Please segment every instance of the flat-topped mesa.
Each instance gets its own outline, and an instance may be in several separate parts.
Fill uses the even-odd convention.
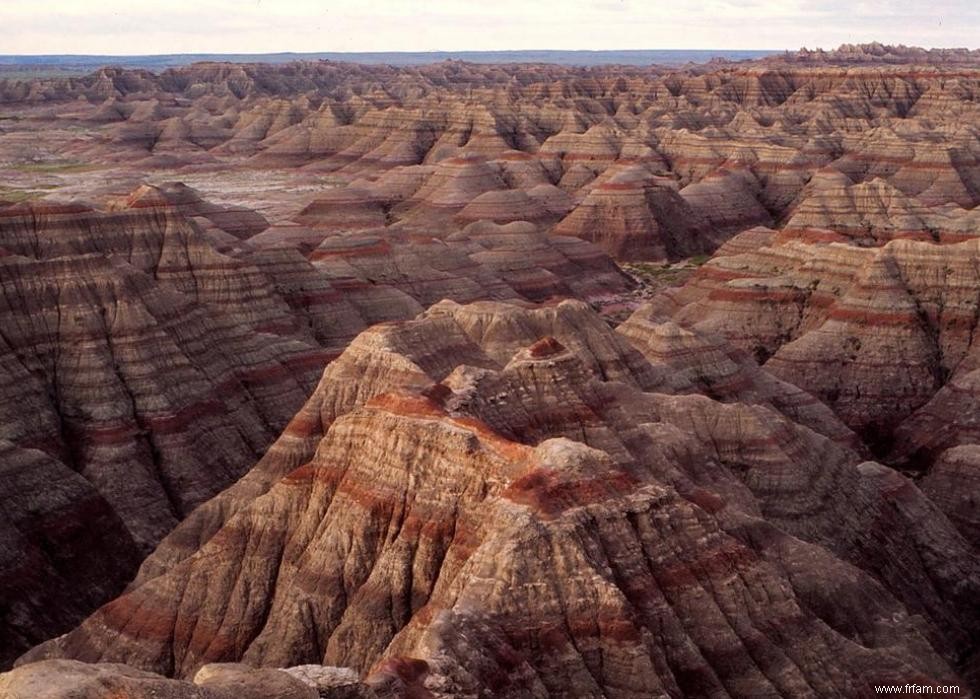
[[[128,664],[142,670],[188,678],[208,663],[234,661],[273,667],[314,664],[350,666],[374,683],[387,674],[409,684],[428,674],[425,684],[437,697],[485,693],[513,697],[590,692],[626,697],[659,685],[667,693],[696,696],[735,687],[744,695],[818,688],[824,694],[861,695],[870,684],[912,676],[939,683],[963,682],[951,667],[952,651],[980,625],[973,602],[980,587],[980,569],[952,525],[911,482],[761,405],[721,404],[703,396],[644,392],[642,383],[659,372],[581,303],[539,307],[487,303],[463,306],[446,302],[410,323],[390,324],[365,331],[327,371],[313,397],[266,459],[285,458],[287,439],[302,447],[278,466],[262,465],[237,486],[239,501],[226,500],[214,528],[183,536],[194,548],[143,574],[126,594],[101,609],[74,631],[33,651],[25,660],[55,657]],[[780,673],[788,657],[794,658],[792,674]],[[200,518],[191,517],[173,537]]]

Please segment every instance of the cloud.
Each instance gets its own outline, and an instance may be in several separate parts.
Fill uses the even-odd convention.
[[[70,53],[127,54],[198,52],[361,51],[530,49],[761,48],[833,47],[843,42],[877,41],[931,46],[977,46],[980,29],[980,4],[969,0],[936,0],[930,3],[889,0],[675,0],[663,4],[637,0],[579,0],[554,1],[500,0],[489,2],[450,0],[410,3],[403,0],[146,0],[0,0],[0,26],[5,27],[0,53]]]

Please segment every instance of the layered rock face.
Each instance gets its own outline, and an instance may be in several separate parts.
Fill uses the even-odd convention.
[[[7,375],[20,385],[5,394],[5,436],[20,445],[42,448],[102,488],[142,546],[151,547],[177,520],[237,478],[276,435],[303,397],[322,358],[310,345],[261,337],[213,313],[126,265],[91,256],[40,262],[12,256],[3,259]]]
[[[56,537],[45,545],[52,574],[16,583],[10,599],[39,615],[11,609],[3,651],[5,663],[32,644],[63,630],[120,589],[143,556],[184,517],[239,478],[262,454],[302,405],[324,365],[371,323],[412,317],[439,299],[530,298],[622,292],[632,284],[601,251],[579,240],[546,236],[531,224],[475,224],[448,242],[433,239],[428,247],[405,239],[379,252],[349,237],[322,244],[311,261],[292,248],[253,249],[246,241],[229,254],[218,252],[213,234],[196,222],[209,216],[240,236],[243,216],[231,218],[181,186],[141,187],[107,213],[77,205],[36,204],[6,207],[0,213],[0,229],[4,386],[0,409],[4,419],[2,437],[19,449],[41,449],[57,464],[95,489],[89,494],[77,484],[79,514],[95,498],[117,518],[99,515],[90,525],[113,542],[104,546],[115,559],[99,576],[75,577],[85,591],[59,608],[75,564],[61,565],[80,543]],[[12,530],[4,552],[23,567],[22,534]],[[25,457],[18,450],[6,452],[13,473],[20,472]],[[12,480],[9,498],[21,497],[21,488]],[[53,498],[50,507],[65,507]]]
[[[678,696],[798,694],[861,696],[874,684],[909,678],[956,684],[958,651],[977,632],[976,601],[980,569],[969,545],[945,516],[907,479],[760,403],[722,403],[696,393],[678,394],[663,385],[669,367],[651,361],[580,302],[541,307],[445,302],[410,323],[378,326],[362,336],[327,371],[312,398],[266,459],[264,484],[242,492],[216,528],[185,533],[181,524],[168,541],[199,542],[143,575],[131,589],[66,636],[37,648],[23,661],[62,656],[90,662],[121,662],[140,670],[189,679],[208,663],[240,660],[273,667],[313,664],[349,666],[367,678],[410,657],[427,669],[423,685],[433,696]],[[345,380],[345,368],[358,366],[363,379],[358,385]],[[792,403],[792,390],[773,389],[774,398]]]
[[[324,352],[300,335],[271,335],[264,329],[299,327],[287,306],[257,269],[216,254],[184,219],[148,214],[104,215],[92,211],[36,208],[6,209],[0,221],[0,319],[0,362],[3,388],[0,400],[4,510],[2,556],[7,559],[0,656],[5,663],[34,643],[62,631],[124,586],[145,554],[183,517],[239,478],[268,447],[303,402],[327,359]]]
[[[194,221],[205,230],[211,228],[240,239],[246,239],[264,231],[270,225],[261,214],[243,207],[224,207],[204,200],[197,191],[181,183],[167,183],[161,186],[142,185],[132,192],[123,200],[115,204],[122,209],[140,209],[144,208],[161,209],[179,214]]]
[[[644,168],[630,167],[618,172],[592,187],[580,205],[555,227],[555,233],[572,235],[599,243],[612,252],[619,260],[654,259],[685,257],[711,249],[712,239],[706,222],[699,221],[698,216],[682,197],[667,184],[655,182]]]
[[[128,579],[140,560],[140,549],[120,516],[95,486],[64,463],[39,450],[19,447],[7,440],[0,440],[0,557],[3,572],[0,576],[0,595],[4,601],[0,622],[4,638],[0,662],[9,667],[19,653],[42,640],[62,632],[72,623],[121,590],[121,583]]]
[[[815,243],[812,238],[800,240],[793,234],[751,231],[731,241],[682,288],[666,292],[639,311],[622,328],[669,319],[691,332],[725,341],[762,361],[767,374],[796,386],[825,403],[881,457],[893,465],[925,475],[928,494],[957,522],[968,539],[976,542],[975,517],[969,512],[976,509],[975,462],[969,449],[980,441],[975,418],[980,407],[977,326],[980,280],[977,275],[979,249],[976,241],[942,245],[922,241],[898,240],[870,249],[842,243]]]
[[[81,205],[41,202],[12,206],[0,210],[0,245],[7,254],[43,260],[88,256],[112,257],[196,301],[234,315],[252,330],[287,335],[303,335],[303,330],[289,307],[262,273],[246,261],[219,253],[197,226],[165,205],[157,206],[146,205],[107,214]]]
[[[598,247],[572,237],[548,236],[528,221],[503,225],[482,221],[468,225],[445,240],[384,231],[326,238],[309,256],[318,271],[344,285],[346,295],[356,304],[360,293],[373,296],[402,297],[415,302],[416,311],[446,298],[462,302],[484,299],[519,299],[542,301],[552,298],[569,297],[588,299],[606,294],[621,294],[635,286]],[[411,317],[410,313],[402,312],[381,320]]]
[[[392,227],[441,238],[475,221],[531,221],[542,230],[590,239],[621,260],[677,259],[710,252],[736,232],[757,225],[785,224],[808,233],[839,226],[849,238],[881,242],[896,236],[958,240],[975,234],[975,220],[966,215],[980,200],[980,150],[977,138],[978,61],[975,51],[930,51],[871,45],[776,56],[760,61],[669,69],[660,67],[486,66],[453,62],[402,68],[309,62],[284,66],[199,64],[159,72],[106,69],[81,78],[0,82],[0,103],[19,117],[0,134],[0,149],[36,160],[29,134],[42,128],[62,134],[53,162],[90,163],[102,168],[218,173],[237,168],[291,171],[304,195],[266,219],[235,204],[208,204],[186,189],[169,187],[139,191],[125,205],[163,203],[192,217],[231,245],[273,223],[269,238],[309,225],[331,235]]]
[[[876,249],[863,249],[841,244],[813,245],[791,241],[744,253],[716,257],[683,288],[656,300],[648,313],[673,315],[677,320],[703,330],[719,333],[763,360],[772,372],[815,390],[840,412],[853,427],[864,428],[876,422],[896,422],[926,402],[950,377],[972,366],[974,316],[977,305],[975,263],[979,249],[975,241],[947,246],[898,240]],[[806,361],[818,361],[839,367],[833,372],[807,366]],[[858,375],[843,375],[839,372],[863,372],[862,364],[873,365],[860,385]]]
[[[409,68],[316,63],[269,65],[200,64],[159,73],[106,69],[82,78],[1,82],[0,150],[6,169],[0,196],[0,670],[0,696],[16,699],[430,697],[869,696],[881,684],[943,684],[978,691],[980,395],[980,217],[979,67],[976,53],[869,45],[678,69],[442,64]]]
[[[53,473],[66,484],[64,497],[40,498],[40,514],[49,508],[65,516],[65,533],[47,534],[44,515],[28,516],[15,507],[3,524],[3,555],[10,561],[9,608],[3,610],[0,662],[6,665],[30,646],[63,631],[123,588],[143,558],[178,522],[240,478],[260,458],[307,398],[324,366],[372,323],[410,318],[443,297],[469,301],[481,298],[544,299],[565,295],[591,296],[622,292],[635,284],[597,248],[575,238],[550,237],[531,224],[472,224],[449,241],[388,237],[380,247],[351,236],[329,238],[308,258],[298,249],[277,244],[257,246],[247,241],[265,228],[254,212],[212,205],[187,186],[141,186],[128,196],[111,199],[109,212],[77,204],[33,203],[4,207],[0,213],[0,361],[3,367],[0,438],[10,445],[0,463],[11,471],[2,495],[12,502],[25,496],[20,474],[26,467]],[[39,448],[49,461],[27,457]],[[86,539],[75,527],[92,527]]]
[[[0,436],[20,449],[39,449],[94,488],[92,495],[76,487],[81,512],[97,493],[122,525],[99,516],[91,525],[113,541],[104,553],[123,551],[100,579],[82,576],[83,592],[58,611],[65,584],[73,577],[71,541],[52,540],[47,552],[57,572],[16,588],[10,599],[47,616],[51,622],[34,622],[24,610],[11,612],[1,660],[6,663],[29,646],[63,630],[121,589],[141,559],[182,519],[241,477],[263,454],[306,400],[326,362],[340,354],[356,335],[374,323],[410,318],[444,297],[468,302],[480,298],[534,299],[619,293],[635,285],[600,249],[575,238],[550,237],[529,222],[500,226],[486,221],[466,227],[450,240],[424,240],[382,231],[380,237],[330,236],[309,252],[273,241],[256,246],[249,239],[263,235],[267,223],[253,211],[211,204],[189,187],[174,184],[142,185],[124,197],[110,196],[107,212],[79,204],[27,203],[0,209],[0,269],[3,381],[0,410],[4,423]],[[6,553],[20,561],[22,534],[11,532]],[[10,467],[18,472],[24,457],[11,450]],[[21,487],[12,482],[10,498],[20,497]]]

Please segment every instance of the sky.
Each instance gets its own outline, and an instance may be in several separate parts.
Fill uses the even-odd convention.
[[[980,47],[980,2],[974,0],[565,0],[436,0],[431,1],[391,0],[0,0],[0,54],[81,54],[134,55],[176,53],[269,53],[276,52],[391,51],[681,49],[760,49],[833,48],[843,43],[879,42],[934,47]]]

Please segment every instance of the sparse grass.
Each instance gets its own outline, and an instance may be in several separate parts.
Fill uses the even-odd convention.
[[[683,270],[679,267],[675,267],[668,264],[639,262],[635,263],[628,263],[623,265],[628,271],[639,274],[658,278],[663,277],[669,277]]]
[[[38,195],[36,192],[8,189],[0,187],[0,201],[12,203],[18,203],[36,198]]]
[[[622,264],[622,268],[642,285],[648,294],[664,288],[681,285],[693,274],[695,270],[710,259],[710,255],[699,255],[675,263],[661,262],[638,262]]]
[[[634,263],[624,263],[623,266],[630,269],[647,274],[652,274],[656,275],[669,270],[669,265],[665,264],[642,262],[636,262]]]
[[[84,172],[99,169],[94,165],[71,161],[47,161],[45,162],[36,162],[20,163],[12,165],[11,169],[24,173],[52,174],[65,173],[73,173]]]
[[[622,265],[625,271],[633,276],[646,285],[657,287],[668,286],[680,281],[689,274],[689,270],[679,267],[673,267],[667,264],[647,263],[631,263]]]
[[[688,274],[692,268],[699,267],[711,259],[711,255],[703,254],[690,257],[675,263],[663,262],[641,262],[627,263],[622,266],[629,272],[655,278],[669,278]]]
[[[44,184],[34,186],[29,189],[19,189],[7,187],[0,185],[0,201],[12,203],[19,203],[40,198],[48,191],[58,189],[57,185]]]

